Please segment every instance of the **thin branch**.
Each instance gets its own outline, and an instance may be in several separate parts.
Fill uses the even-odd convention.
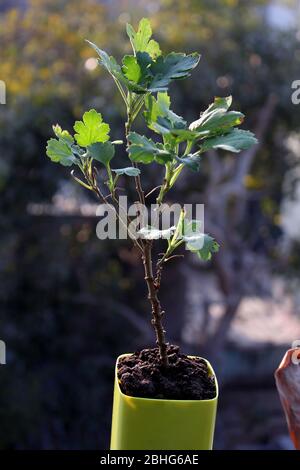
[[[127,100],[126,95],[122,86],[118,80],[112,75],[111,75],[113,78],[115,82],[126,105],[127,107],[128,105],[128,104]]]
[[[157,186],[150,191],[146,194],[145,199],[146,199],[153,193],[158,189],[162,187],[162,185],[159,185]]]

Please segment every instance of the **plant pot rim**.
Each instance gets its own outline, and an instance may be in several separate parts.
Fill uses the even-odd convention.
[[[217,378],[213,368],[208,360],[199,356],[188,355],[189,358],[194,358],[196,357],[204,360],[209,368],[210,375],[214,376],[215,381],[216,393],[215,397],[211,399],[197,400],[192,400],[164,399],[148,398],[136,397],[124,394],[121,390],[119,380],[117,374],[119,360],[124,357],[132,355],[134,353],[126,353],[119,355],[116,361],[115,370],[115,381],[117,385],[119,394],[126,399],[137,400],[135,401],[140,402],[167,403],[165,402],[172,403],[183,403],[194,404],[212,402],[217,402],[219,394],[219,390]]]

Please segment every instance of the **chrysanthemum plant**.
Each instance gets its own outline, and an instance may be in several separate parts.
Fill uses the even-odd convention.
[[[185,120],[170,109],[171,102],[168,89],[171,82],[189,77],[190,73],[198,64],[201,56],[197,53],[188,54],[171,52],[164,57],[159,45],[152,37],[152,31],[148,19],[141,19],[137,32],[128,23],[127,31],[134,53],[123,57],[121,65],[112,57],[92,43],[88,41],[97,54],[100,66],[105,68],[115,83],[126,106],[127,118],[125,124],[125,134],[129,163],[126,167],[118,168],[112,167],[117,145],[122,144],[122,140],[110,141],[110,126],[103,121],[102,115],[94,109],[85,112],[81,121],[76,121],[74,126],[75,134],[72,135],[58,125],[53,126],[55,137],[50,139],[47,146],[47,156],[54,162],[74,168],[71,173],[76,182],[88,190],[94,192],[100,201],[111,204],[118,214],[119,179],[121,175],[133,179],[139,203],[145,205],[145,196],[142,180],[142,170],[144,165],[157,165],[162,171],[161,184],[156,188],[157,192],[156,204],[159,209],[167,193],[172,189],[183,171],[198,172],[201,168],[201,160],[210,149],[222,149],[228,152],[237,153],[250,147],[257,142],[252,132],[237,128],[245,120],[242,112],[230,111],[232,97],[217,97],[200,116],[197,120],[189,124]],[[175,251],[183,244],[202,260],[209,260],[214,252],[218,251],[219,245],[211,236],[202,232],[200,223],[196,220],[188,220],[183,209],[175,226],[164,232],[151,227],[140,227],[139,238],[129,234],[141,255],[152,313],[152,320],[162,364],[168,367],[167,345],[162,319],[164,312],[159,301],[159,292],[164,264],[174,256]],[[158,136],[155,140],[133,131],[133,125],[137,117],[142,110],[147,127]],[[152,257],[153,246],[156,238],[166,238],[166,248],[164,254],[160,255],[154,264]],[[97,165],[103,165],[106,177],[101,184]],[[108,191],[102,191],[104,181]],[[76,166],[81,176],[75,173]]]

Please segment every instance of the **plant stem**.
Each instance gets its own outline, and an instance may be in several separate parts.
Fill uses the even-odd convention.
[[[109,206],[111,209],[115,211],[116,216],[119,221],[123,226],[129,235],[132,240],[134,245],[143,253],[143,248],[142,246],[135,237],[135,233],[133,235],[129,228],[130,221],[126,213],[124,213],[127,221],[127,226],[126,224],[118,212],[122,209],[116,197],[114,192],[111,193],[111,197],[113,201],[116,205],[116,207],[112,204],[108,202],[106,198],[102,193],[98,185],[94,173],[90,174],[86,172],[84,168],[80,166],[82,172],[85,178],[89,185],[87,185],[73,175],[72,175],[75,180],[86,187],[95,193],[98,198],[105,204]]]
[[[126,95],[123,88],[118,79],[117,79],[112,75],[113,78],[122,97],[127,107],[127,105],[128,105],[126,97]]]
[[[167,353],[167,345],[165,337],[165,331],[163,327],[162,320],[163,313],[158,296],[158,286],[156,286],[153,273],[152,250],[152,241],[148,240],[144,240],[142,243],[142,258],[144,269],[146,282],[148,290],[148,298],[150,302],[152,311],[152,322],[156,336],[156,342],[159,350],[161,361],[163,366],[167,367],[169,363]],[[131,129],[132,124],[137,115],[137,112],[142,108],[143,101],[139,100],[136,109],[132,99],[132,94],[129,92],[127,99],[128,104],[127,109],[127,121],[125,125],[125,131],[127,144],[129,147],[129,141],[128,137]],[[135,184],[140,203],[145,206],[145,197],[141,181],[140,175],[135,176]],[[133,162],[133,166],[137,169],[137,165]]]
[[[125,125],[125,132],[127,144],[129,147],[129,141],[128,137],[130,132],[134,117],[132,113],[132,100],[131,95],[129,95],[128,100],[129,104],[127,110],[127,121]],[[145,206],[145,199],[144,192],[142,188],[141,180],[140,175],[138,175],[134,177],[135,181],[136,190],[138,194],[140,203]],[[134,168],[137,168],[137,164],[133,162],[132,164]]]
[[[182,229],[182,224],[184,219],[185,213],[185,212],[182,208],[180,215],[177,225],[176,229],[171,239],[168,244],[168,247],[166,251],[163,255],[158,261],[156,265],[156,271],[155,284],[158,290],[160,288],[162,273],[164,265],[170,258],[174,250],[180,246],[183,242],[183,240],[178,238]],[[183,255],[179,255],[177,256],[181,256]]]
[[[147,284],[148,290],[148,298],[151,304],[152,308],[152,323],[155,330],[156,336],[156,340],[159,350],[162,364],[166,367],[169,365],[167,353],[167,345],[165,337],[165,331],[163,327],[162,321],[162,317],[164,313],[161,308],[161,305],[158,296],[158,290],[154,280],[152,262],[152,242],[147,240],[146,240],[144,244],[144,248],[142,256],[145,274],[145,280]]]
[[[170,185],[170,180],[172,176],[172,169],[171,169],[169,164],[166,164],[165,169],[165,175],[163,183],[160,189],[160,191],[156,200],[156,204],[159,206],[161,205],[164,197],[170,188],[169,183]]]

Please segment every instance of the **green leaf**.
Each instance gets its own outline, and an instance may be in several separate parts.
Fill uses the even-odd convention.
[[[140,171],[138,168],[130,167],[125,167],[127,168],[116,169],[112,169],[113,172],[117,174],[116,175],[120,176],[121,175],[125,175],[129,176],[134,177],[138,176],[141,172]]]
[[[176,142],[179,143],[185,141],[196,141],[208,135],[209,135],[209,131],[205,130],[203,131],[192,131],[188,129],[173,129],[172,128],[171,133],[175,138],[176,136]]]
[[[88,149],[89,153],[93,159],[98,161],[107,166],[114,156],[115,152],[115,150],[114,145],[110,142],[97,142],[87,147],[89,148]]]
[[[140,65],[139,65],[136,57],[131,55],[125,55],[123,59],[123,63],[122,70],[124,74],[128,79],[129,80],[138,83],[141,77],[141,69]]]
[[[151,123],[156,122],[159,116],[165,116],[166,112],[170,107],[170,98],[167,92],[159,92],[157,95],[157,99],[150,95],[145,98],[145,109],[144,116],[146,121],[149,126]]]
[[[166,147],[162,144],[160,143],[158,143],[156,144],[157,152],[155,155],[155,161],[160,164],[164,165],[168,162],[170,162],[175,158],[175,154],[172,153],[170,149]]]
[[[52,126],[54,133],[59,140],[63,141],[68,144],[70,144],[74,143],[74,139],[73,138],[67,130],[62,130],[61,126],[59,124],[55,124],[57,125]]]
[[[190,124],[189,129],[192,131],[204,132],[207,131],[210,136],[221,134],[223,134],[228,131],[233,127],[238,125],[242,123],[244,119],[244,115],[242,113],[235,111],[227,112],[232,102],[232,98],[233,97],[229,96],[224,98],[216,97],[213,103],[201,114],[199,119],[195,121]]]
[[[207,110],[207,112],[210,112],[216,109],[227,111],[230,107],[232,103],[232,96],[230,95],[226,97],[216,97],[214,98],[214,102],[211,104]]]
[[[151,62],[151,59],[148,54],[142,53],[137,53],[137,61],[134,66],[133,63],[129,64],[129,59],[126,59],[122,69],[113,56],[110,56],[104,51],[99,48],[93,42],[86,41],[91,45],[98,55],[100,59],[99,60],[100,65],[103,65],[110,74],[116,79],[123,84],[130,90],[137,93],[146,93],[147,90],[142,86],[138,85],[135,81],[131,81],[132,78],[136,78],[137,74],[137,63],[141,70],[141,77],[144,78],[148,75],[147,68]],[[131,78],[126,77],[128,73]]]
[[[122,73],[120,65],[118,64],[113,56],[109,56],[106,52],[102,50],[96,45],[88,40],[86,40],[90,45],[97,53],[99,57],[99,61],[100,65],[103,65],[110,74],[116,77],[122,76]]]
[[[62,164],[64,166],[70,166],[76,163],[76,159],[73,154],[70,145],[64,141],[51,138],[47,143],[47,147],[46,152],[47,156],[54,162]]]
[[[188,55],[181,53],[170,53],[164,59],[161,55],[160,49],[155,41],[149,39],[151,36],[151,28],[148,20],[142,20],[137,34],[129,24],[127,27],[127,31],[133,45],[136,59],[132,56],[125,56],[122,68],[116,61],[114,57],[110,56],[105,52],[89,41],[87,41],[94,49],[98,54],[100,64],[104,66],[113,77],[126,86],[128,90],[141,94],[149,92],[157,92],[167,90],[170,81],[174,79],[182,79],[188,77],[191,70],[198,64],[200,57],[197,53]]]
[[[159,92],[157,95],[157,99],[150,95],[146,97],[145,102],[145,109],[144,116],[146,121],[149,128],[163,135],[168,134],[174,129],[184,129],[186,126],[186,121],[184,121],[182,117],[179,116],[170,110],[170,99],[169,95],[165,92]]]
[[[196,130],[198,129],[212,117],[216,111],[221,113],[222,115],[226,113],[231,105],[232,103],[232,96],[221,98],[223,97],[215,97],[214,102],[202,113],[201,114],[199,119],[191,123],[189,127],[190,130]]]
[[[172,160],[173,156],[169,152],[165,150],[162,144],[155,144],[152,140],[138,134],[134,132],[131,132],[128,137],[130,144],[128,148],[129,156],[132,161],[147,164],[156,161],[159,163],[164,164],[168,161]]]
[[[159,45],[155,40],[151,39],[152,33],[152,29],[149,20],[143,17],[139,23],[138,30],[136,33],[134,29],[130,24],[127,24],[126,29],[128,35],[132,45],[135,54],[138,52],[147,52],[150,56],[150,57],[154,58],[162,54]]]
[[[211,138],[205,140],[201,146],[201,152],[204,152],[210,149],[215,149],[219,148],[225,150],[236,153],[240,152],[241,150],[245,150],[249,148],[253,145],[258,143],[258,142],[255,136],[252,132],[240,129],[233,129],[230,133],[223,135]]]
[[[109,125],[103,122],[101,114],[96,111],[94,108],[89,111],[84,113],[82,121],[76,121],[74,127],[75,132],[76,130],[75,138],[79,146],[85,147],[89,146],[94,143],[99,142],[106,142],[109,138],[109,133],[110,129]]]
[[[143,52],[138,52],[136,56],[126,55],[123,59],[123,63],[122,70],[123,76],[118,78],[126,85],[129,90],[134,92],[138,94],[142,94],[147,92],[147,85],[151,76],[150,72],[149,67],[151,63],[151,58],[147,53]]]
[[[199,53],[195,53],[188,55],[181,53],[177,53],[173,52],[168,54],[165,58],[161,56],[157,58],[157,60],[151,64],[150,70],[153,76],[154,77],[149,86],[149,91],[153,92],[166,91],[171,80],[179,79],[183,79],[189,76],[191,74],[189,72],[196,67],[200,59]]]
[[[189,219],[184,219],[182,225],[181,229],[182,231],[182,236],[190,236],[201,233],[202,235],[201,230],[204,228],[202,227],[203,223],[199,220],[195,219],[187,220]]]
[[[200,170],[201,158],[201,157],[197,155],[190,154],[184,157],[176,157],[176,160],[183,164],[192,170],[192,171],[197,172]]]
[[[202,232],[203,229],[201,221],[194,219],[190,220],[184,219],[182,225],[180,234],[183,240],[185,241],[187,249],[197,254],[199,258],[203,260],[207,260],[211,259],[212,253],[219,251],[219,244],[209,235]]]
[[[216,241],[216,240],[209,235],[205,234],[204,237],[204,241],[203,248],[202,248],[196,252],[198,256],[201,260],[206,261],[211,259],[213,253],[215,253],[219,251],[220,246]]]
[[[134,132],[130,132],[128,136],[130,143],[128,149],[129,155],[132,161],[139,162],[147,164],[152,162],[154,160],[154,156],[156,151],[156,145],[152,140],[138,134]]]
[[[221,110],[214,110],[205,121],[201,123],[203,117],[193,123],[189,126],[190,130],[195,131],[209,131],[210,135],[215,134],[223,133],[233,127],[241,124],[244,120],[244,116],[242,113],[234,111],[225,112]]]
[[[186,243],[186,248],[191,251],[196,253],[201,260],[206,261],[211,260],[212,254],[218,252],[219,248],[219,244],[210,235],[202,233],[198,233],[196,234],[182,237]]]

